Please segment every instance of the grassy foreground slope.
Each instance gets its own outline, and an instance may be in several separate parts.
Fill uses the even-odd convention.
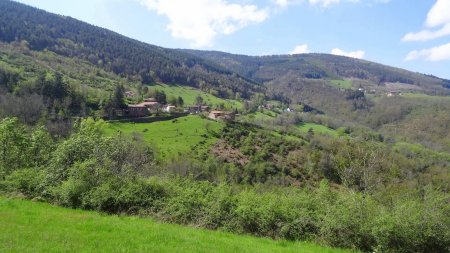
[[[349,252],[342,250],[325,248],[309,243],[298,243],[257,238],[246,236],[240,236],[222,232],[216,232],[179,226],[170,224],[161,224],[148,219],[129,217],[108,216],[94,212],[66,209],[47,204],[15,199],[0,198],[0,252],[152,252],[272,252],[302,252],[306,253],[321,252]]]

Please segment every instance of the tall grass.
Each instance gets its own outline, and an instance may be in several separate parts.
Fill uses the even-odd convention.
[[[179,252],[187,253],[192,252],[228,252],[232,253],[241,252],[303,252],[307,253],[322,252],[336,253],[341,252],[350,252],[343,250],[326,248],[309,243],[278,241],[268,239],[234,235],[229,233],[204,230],[169,224],[162,224],[149,219],[134,217],[110,216],[94,212],[66,209],[47,204],[15,199],[0,198],[0,252],[162,252],[168,252],[172,253]]]

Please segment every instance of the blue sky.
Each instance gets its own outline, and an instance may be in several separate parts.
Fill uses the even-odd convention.
[[[75,0],[18,0],[22,2],[52,12],[73,17],[148,43],[169,48],[191,48],[222,51],[250,55],[282,54],[315,52],[340,54],[364,59],[450,79],[450,0]]]

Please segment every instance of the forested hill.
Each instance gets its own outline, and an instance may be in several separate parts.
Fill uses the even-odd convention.
[[[214,51],[184,50],[184,51],[214,62],[222,66],[247,78],[260,82],[267,82],[286,77],[286,75],[292,75],[297,78],[316,79],[333,79],[352,78],[361,80],[379,86],[383,86],[387,83],[396,83],[405,84],[406,87],[411,88],[411,85],[416,86],[417,89],[425,92],[446,94],[450,94],[450,80],[442,79],[434,76],[421,74],[368,61],[352,58],[327,54],[308,54],[286,55],[258,56],[252,56],[238,55]]]
[[[0,41],[8,43],[19,42],[33,50],[39,51],[48,50],[64,56],[75,57],[88,61],[106,70],[134,80],[139,80],[145,84],[157,81],[167,83],[174,83],[196,87],[208,90],[215,90],[220,97],[231,97],[238,93],[244,98],[249,97],[251,93],[260,91],[261,87],[255,83],[237,75],[216,64],[184,52],[155,46],[140,42],[126,37],[111,31],[88,24],[69,17],[53,14],[15,2],[3,0],[0,3]]]
[[[280,100],[293,106],[300,104],[309,111],[323,113],[329,122],[329,126],[342,126],[342,121],[346,124],[359,124],[381,132],[386,136],[405,139],[411,142],[417,142],[434,149],[450,151],[450,136],[448,132],[450,121],[448,110],[450,103],[450,81],[429,75],[425,75],[364,60],[326,54],[307,54],[263,56],[249,56],[210,51],[182,50],[214,62],[238,74],[261,83],[266,87],[266,97],[273,100]]]
[[[1,0],[0,5],[0,41],[8,43],[16,42],[36,51],[48,50],[64,56],[75,57],[88,61],[106,70],[144,84],[156,82],[173,83],[200,88],[223,97],[234,97],[239,93],[240,97],[249,98],[253,93],[263,91],[264,87],[258,84],[273,81],[296,78],[311,79],[334,79],[353,78],[369,83],[370,88],[384,87],[386,83],[396,83],[403,84],[409,89],[414,89],[431,94],[450,94],[450,81],[432,76],[412,72],[363,60],[325,54],[280,55],[259,57],[239,55],[211,51],[181,50],[168,49],[136,41],[111,31],[88,24],[69,17],[53,14],[9,0]]]

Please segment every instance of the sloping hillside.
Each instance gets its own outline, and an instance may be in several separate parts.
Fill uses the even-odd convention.
[[[86,60],[104,69],[132,80],[138,80],[144,83],[151,83],[155,81],[193,86],[207,90],[214,89],[222,97],[232,97],[238,92],[242,98],[248,97],[254,92],[260,91],[261,87],[254,83],[204,59],[182,52],[151,45],[134,40],[105,29],[90,25],[72,18],[53,14],[44,11],[11,1],[0,1],[0,41],[10,43],[15,42],[20,43],[24,46],[36,51],[48,50],[64,56],[75,57]]]
[[[211,51],[182,50],[211,61],[243,76],[259,82],[269,82],[288,75],[298,78],[317,79],[325,79],[330,80],[347,78],[356,80],[357,85],[367,85],[372,84],[372,89],[382,89],[391,83],[397,83],[404,84],[397,87],[398,90],[415,88],[424,92],[435,93],[450,94],[449,85],[450,81],[432,76],[421,74],[368,61],[346,57],[326,54],[306,54],[290,55],[254,56],[237,55],[220,52]]]
[[[273,240],[234,235],[226,233],[182,227],[178,225],[163,224],[147,219],[142,219],[131,217],[106,216],[98,213],[76,210],[70,210],[39,203],[35,203],[28,201],[7,199],[0,197],[0,250],[10,252],[23,252],[27,251],[40,252],[171,252],[298,252],[306,252],[310,253],[321,252],[351,252],[351,251],[327,248],[309,243],[278,241]]]
[[[333,121],[345,122],[346,125],[358,124],[367,126],[384,134],[389,137],[420,143],[428,147],[446,151],[450,150],[448,131],[448,113],[444,112],[448,105],[448,97],[450,93],[450,81],[430,75],[426,75],[363,60],[340,56],[321,54],[281,55],[256,57],[230,54],[221,52],[188,50],[186,51],[214,62],[239,74],[262,83],[267,87],[266,96],[272,99],[283,101],[292,105],[302,104],[323,113]]]

